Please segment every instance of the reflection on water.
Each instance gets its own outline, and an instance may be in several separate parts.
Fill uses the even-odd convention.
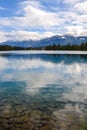
[[[1,54],[0,57],[0,130],[79,130],[83,130],[87,129],[87,121],[86,123],[87,115],[87,110],[86,112],[87,106],[87,55],[74,55],[44,54],[12,54],[6,53],[8,54]]]

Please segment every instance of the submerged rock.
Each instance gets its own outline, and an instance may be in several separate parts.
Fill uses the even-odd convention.
[[[85,124],[87,123],[86,120],[85,113],[78,108],[78,106],[72,106],[68,105],[63,109],[54,111],[53,114],[51,122],[55,129],[58,130],[85,130],[84,125]]]

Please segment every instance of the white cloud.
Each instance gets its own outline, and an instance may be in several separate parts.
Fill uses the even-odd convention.
[[[55,2],[59,5],[60,3],[64,5],[64,8],[58,6],[58,11],[57,8],[51,5],[51,9],[56,8],[55,11],[51,11],[48,9],[47,9],[46,5],[42,4],[43,3],[39,0],[24,0],[18,4],[19,9],[16,11],[15,16],[9,17],[0,17],[0,26],[1,30],[3,30],[4,34],[3,32],[1,36],[1,41],[5,41],[8,37],[9,36],[9,39],[16,38],[13,40],[23,40],[23,38],[27,40],[30,39],[39,39],[45,36],[46,36],[46,34],[51,36],[51,35],[68,33],[76,35],[87,35],[87,1],[85,0],[63,0],[62,2],[60,1],[55,0]],[[5,28],[7,28],[7,30],[9,30],[9,27],[11,31],[8,31],[6,32]],[[42,32],[40,32],[40,29],[42,29]],[[35,32],[33,31],[31,30],[35,30]],[[48,3],[50,3],[49,1]],[[17,33],[17,37],[16,35]]]
[[[75,4],[74,8],[75,8],[77,12],[82,13],[87,15],[87,1],[82,1],[84,2],[79,2],[76,4]]]
[[[0,42],[2,42],[7,40],[6,34],[7,33],[1,30],[0,31]]]
[[[82,0],[64,0],[65,5],[66,4],[68,4],[72,5],[77,3],[81,1]]]
[[[0,27],[3,27],[1,26],[5,27],[5,26],[9,27],[13,25],[12,23],[13,23],[12,19],[10,18],[6,18],[0,17]]]
[[[76,26],[78,25],[74,26],[75,25],[71,26],[67,26],[66,29],[67,27],[67,33],[69,34],[73,34],[71,35],[77,36],[81,35],[84,30],[83,31],[83,26],[78,26],[80,25]],[[85,33],[87,33],[87,32],[85,32],[84,35],[87,35]]]
[[[45,11],[45,9],[41,8],[42,6],[39,2],[31,1],[30,2],[28,1],[24,2],[21,2],[20,5],[20,9],[18,13],[17,11],[17,15],[19,12],[21,16],[19,16],[21,17],[17,16],[10,18],[0,18],[0,25],[7,26],[11,26],[13,28],[20,28],[22,29],[32,27],[39,27],[48,28],[52,26],[55,26],[60,24],[61,20],[59,20],[56,13],[50,12]]]
[[[45,32],[40,34],[39,32],[35,32],[25,31],[19,30],[21,31],[16,31],[8,32],[0,31],[0,42],[12,40],[15,41],[19,40],[17,41],[27,40],[31,40],[29,39],[34,40],[38,40],[43,38],[48,37],[55,35],[54,33],[50,32]]]
[[[28,1],[20,3],[21,8],[22,16],[20,17],[15,17],[14,20],[19,23],[21,22],[20,26],[23,27],[27,27],[25,26],[30,27],[39,27],[48,28],[54,26],[59,25],[61,21],[58,19],[60,18],[58,18],[56,13],[46,11],[43,6],[42,6],[40,2],[34,1]]]

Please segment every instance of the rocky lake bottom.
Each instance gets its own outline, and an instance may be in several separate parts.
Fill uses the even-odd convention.
[[[79,55],[65,54],[29,54],[1,53],[0,56],[0,130],[87,130],[87,55],[83,55],[77,54]]]

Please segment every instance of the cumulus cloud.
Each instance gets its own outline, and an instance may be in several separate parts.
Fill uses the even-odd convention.
[[[75,4],[74,8],[75,8],[77,12],[83,13],[87,15],[87,1],[82,1],[84,2],[79,2],[76,4]]]
[[[76,1],[70,0],[63,0],[62,2],[57,0],[55,0],[55,3],[54,3],[49,1],[39,0],[24,0],[19,3],[18,4],[18,8],[14,15],[10,17],[0,17],[0,29],[3,30],[4,33],[2,33],[1,40],[2,41],[4,41],[9,38],[7,36],[9,35],[10,40],[12,36],[19,40],[21,36],[25,39],[39,39],[43,37],[43,35],[48,34],[48,32],[51,37],[52,34],[56,35],[57,34],[64,34],[69,33],[75,35],[87,35],[87,1],[85,0],[74,0]],[[16,33],[17,35],[17,36],[15,35]],[[52,4],[52,3],[53,3],[53,7]],[[5,33],[6,35],[3,34]],[[7,34],[8,32],[8,35]]]
[[[38,2],[32,1],[28,2],[30,1],[24,1],[26,2],[21,2],[19,8],[20,6],[20,8],[19,12],[18,11],[17,14],[19,13],[21,16],[19,16],[21,17],[17,16],[10,18],[0,18],[0,22],[1,20],[0,24],[4,25],[5,26],[12,26],[12,28],[20,28],[24,29],[22,28],[37,27],[35,28],[39,27],[46,28],[53,26],[57,26],[56,25],[60,24],[61,20],[60,22],[59,20],[56,13],[50,12],[45,11],[42,7],[41,9],[42,5]]]
[[[6,34],[7,33],[1,30],[0,31],[0,42],[2,42],[7,40]]]
[[[20,26],[23,27],[36,27],[36,28],[38,27],[47,28],[55,26],[60,24],[60,22],[61,22],[57,16],[57,14],[52,12],[46,11],[43,6],[42,6],[40,2],[34,1],[25,1],[27,2],[22,2],[20,3],[21,7],[21,11],[20,12],[22,11],[22,16],[20,17],[16,17],[14,18],[18,23],[21,22]]]
[[[46,37],[49,37],[55,35],[53,32],[43,32],[45,33],[34,32],[30,31],[32,32],[28,31],[24,31],[20,30],[21,31],[12,31],[10,32],[0,31],[0,42],[7,41],[12,41],[10,40],[17,41],[28,40],[32,39],[30,40],[37,40],[42,39]]]

